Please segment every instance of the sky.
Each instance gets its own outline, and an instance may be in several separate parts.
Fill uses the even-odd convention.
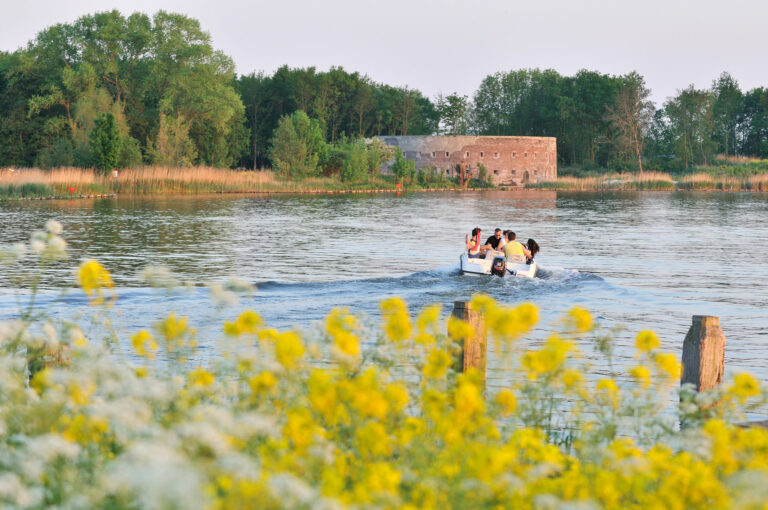
[[[582,68],[619,76],[635,70],[644,76],[657,105],[691,84],[708,89],[721,72],[728,71],[744,90],[768,85],[768,54],[765,35],[768,27],[768,3],[764,0],[630,0],[391,0],[375,2],[368,0],[260,0],[244,1],[154,0],[150,1],[82,0],[3,0],[0,22],[0,50],[11,51],[23,46],[41,30],[53,24],[74,22],[81,15],[118,8],[125,15],[138,11],[152,14],[161,9],[194,17],[211,36],[213,45],[233,58],[239,75],[261,70],[269,74],[282,65],[294,67],[314,66],[320,71],[336,65],[368,75],[373,81],[419,89],[429,97],[456,92],[471,97],[484,77],[495,72],[527,68],[553,69],[570,76]]]

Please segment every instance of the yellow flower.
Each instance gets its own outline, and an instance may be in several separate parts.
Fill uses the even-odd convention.
[[[441,305],[431,305],[423,308],[417,318],[417,323],[419,331],[423,333],[430,329],[436,330],[439,326],[438,321],[439,321],[442,309]]]
[[[392,446],[391,441],[386,429],[381,423],[369,420],[366,424],[358,428],[355,435],[357,449],[363,456],[367,458],[390,455],[392,452]]]
[[[509,390],[501,390],[498,394],[496,398],[497,402],[501,407],[502,415],[507,416],[513,414],[516,408],[516,402],[517,404],[515,393]]]
[[[424,375],[429,378],[438,379],[444,376],[451,365],[453,360],[449,354],[444,350],[436,348],[433,348],[426,357],[426,362],[423,368]]]
[[[312,444],[318,429],[312,420],[307,410],[302,409],[288,412],[286,423],[283,428],[283,436],[287,439],[292,442],[293,446],[299,448],[303,448]]]
[[[460,340],[466,338],[471,338],[475,333],[472,327],[465,321],[451,315],[448,320],[447,331],[451,339],[456,340]]]
[[[671,378],[679,378],[680,376],[681,367],[675,356],[670,353],[657,353],[654,357],[654,361],[664,374]]]
[[[89,297],[94,304],[99,304],[104,300],[102,289],[106,288],[111,289],[114,285],[109,272],[98,262],[94,260],[86,260],[81,265],[78,272],[78,281],[83,290]]]
[[[80,406],[84,406],[88,404],[90,398],[95,392],[96,388],[94,384],[90,382],[84,385],[82,385],[76,381],[69,382],[68,389],[69,395],[73,403]]]
[[[277,380],[272,372],[264,371],[256,375],[255,375],[248,380],[251,390],[255,395],[272,389],[277,384]]]
[[[648,352],[659,347],[661,342],[655,332],[648,330],[644,330],[637,333],[635,344],[637,349],[642,352]]]
[[[215,380],[215,376],[206,370],[202,367],[198,367],[196,370],[189,372],[187,377],[190,383],[193,387],[205,387],[209,386],[213,384]]]
[[[86,445],[99,442],[109,429],[107,421],[101,418],[89,417],[82,414],[77,414],[73,419],[66,416],[62,416],[61,423],[66,426],[62,432],[62,436],[69,441],[76,442],[82,445]]]
[[[385,331],[388,338],[396,343],[400,343],[409,338],[411,334],[412,325],[411,327],[410,319],[405,302],[400,298],[394,297],[381,302],[381,307],[383,318],[385,322]]]
[[[288,369],[294,368],[297,364],[299,360],[303,357],[305,350],[300,338],[295,332],[285,332],[279,334],[275,342],[275,355],[279,363]]]
[[[477,413],[481,413],[484,409],[484,401],[479,387],[467,379],[462,379],[459,384],[454,396],[454,406],[459,416],[469,418]]]
[[[140,356],[145,357],[150,359],[154,358],[154,351],[158,350],[158,345],[150,333],[145,330],[141,330],[132,336],[132,344],[136,353]]]
[[[650,386],[651,378],[650,372],[647,367],[641,365],[637,365],[639,366],[632,367],[629,372],[631,376],[637,380],[644,388],[648,388]]]
[[[157,325],[157,331],[162,335],[166,342],[166,347],[170,353],[184,346],[184,340],[185,336],[192,336],[195,332],[194,328],[189,328],[187,318],[183,317],[177,318],[175,313],[171,312],[166,318]]]
[[[620,401],[619,394],[619,389],[614,380],[610,378],[605,378],[598,381],[596,385],[596,395],[599,401],[603,404],[607,404],[616,409],[618,406]]]
[[[579,370],[575,369],[566,369],[562,374],[562,380],[566,390],[570,391],[574,391],[579,389],[584,380],[584,376]]]
[[[752,397],[760,396],[761,389],[758,381],[749,373],[738,373],[733,379],[733,383],[729,386],[728,391],[735,396],[743,400]]]
[[[335,349],[335,354],[343,360],[348,362],[360,357],[360,343],[358,337],[353,333],[357,328],[357,321],[355,317],[347,314],[347,310],[333,309],[326,319],[326,330],[333,342]]]
[[[576,306],[568,312],[567,319],[567,323],[569,327],[579,333],[587,332],[591,330],[593,325],[593,319],[590,313],[586,309]]]
[[[239,336],[243,334],[257,334],[260,326],[263,326],[263,320],[257,313],[251,310],[248,310],[239,315],[235,322],[225,322],[224,330],[227,335],[234,336]]]

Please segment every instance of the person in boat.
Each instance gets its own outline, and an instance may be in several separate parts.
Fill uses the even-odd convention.
[[[496,250],[499,251],[503,252],[507,241],[507,236],[508,230],[503,230],[505,231],[502,231],[501,239],[498,246],[497,246]]]
[[[527,241],[527,248],[531,255],[527,257],[526,264],[530,264],[535,256],[540,250],[538,243],[530,237]]]
[[[509,262],[510,257],[516,255],[523,256],[527,259],[532,257],[531,251],[525,246],[521,242],[516,241],[516,234],[512,231],[507,231],[507,241],[504,248],[504,252],[507,259]]]
[[[489,237],[486,241],[485,248],[486,246],[486,251],[490,250],[494,250],[494,251],[498,250],[502,239],[502,231],[500,228],[496,228],[493,235]]]
[[[481,234],[482,230],[478,227],[476,227],[472,230],[471,239],[469,235],[466,236],[465,240],[469,258],[481,258],[481,255],[486,251],[482,249],[485,247],[480,244]]]

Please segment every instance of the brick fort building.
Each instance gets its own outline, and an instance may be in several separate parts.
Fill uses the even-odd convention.
[[[483,164],[493,184],[500,186],[520,186],[545,180],[555,180],[557,176],[557,164],[556,137],[496,136],[382,136],[378,137],[388,145],[400,147],[406,158],[415,161],[417,170],[427,167],[434,167],[450,177],[457,176],[457,165],[469,163],[471,177],[477,177],[479,173],[479,164]]]

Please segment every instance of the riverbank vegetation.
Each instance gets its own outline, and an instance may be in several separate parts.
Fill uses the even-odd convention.
[[[0,322],[0,502],[12,508],[309,508],[692,508],[763,508],[768,477],[768,430],[733,425],[765,402],[764,390],[753,376],[739,372],[716,389],[699,394],[690,387],[678,388],[681,367],[675,354],[662,351],[660,338],[651,331],[637,331],[633,367],[619,374],[613,362],[614,342],[585,309],[573,308],[542,343],[524,340],[537,325],[538,309],[531,303],[508,307],[479,294],[471,304],[485,315],[491,352],[506,374],[487,387],[480,372],[459,373],[454,369],[461,339],[472,332],[470,326],[429,305],[412,316],[406,303],[396,297],[381,301],[381,324],[370,324],[344,309],[332,309],[316,333],[271,329],[254,310],[232,313],[220,307],[224,319],[215,353],[199,351],[193,322],[169,309],[167,317],[155,324],[135,323],[132,332],[104,331],[117,296],[110,273],[99,262],[86,259],[76,271],[78,284],[97,317],[85,326],[50,316],[30,305],[13,320]],[[28,243],[0,249],[0,260],[23,286],[35,281],[36,264],[60,264],[67,254],[61,225],[51,220],[45,232],[35,232]],[[212,286],[213,305],[221,307],[254,289],[235,283],[227,288]],[[169,272],[150,267],[141,273],[146,282],[173,293],[174,279]],[[670,397],[679,391],[681,404],[676,412],[669,408]],[[581,353],[596,352],[593,363]]]
[[[741,89],[735,78],[723,72],[708,89],[684,88],[662,105],[653,105],[644,78],[635,71],[619,77],[585,69],[567,77],[553,70],[525,69],[494,73],[484,78],[471,98],[455,93],[429,98],[416,89],[377,83],[362,74],[335,67],[326,70],[282,67],[270,75],[257,72],[236,76],[233,60],[214,48],[210,37],[194,18],[162,11],[150,16],[138,12],[127,16],[113,11],[98,13],[44,29],[21,50],[0,54],[0,167],[38,168],[71,167],[123,168],[149,165],[177,167],[272,168],[279,172],[286,160],[278,158],[285,120],[300,112],[306,115],[316,139],[333,148],[383,135],[462,134],[540,136],[557,137],[558,164],[595,172],[635,172],[644,170],[695,173],[697,167],[717,166],[717,155],[768,159],[768,88]],[[319,174],[347,179],[348,174],[366,173],[365,165],[319,157],[315,167]]]
[[[374,175],[358,181],[343,181],[336,177],[315,176],[297,180],[284,179],[270,170],[244,171],[206,167],[195,167],[185,168],[153,166],[119,170],[116,178],[93,169],[63,168],[48,170],[33,169],[9,170],[0,169],[0,199],[21,198],[66,198],[72,196],[111,194],[137,195],[152,194],[257,193],[307,193],[373,191],[412,191],[436,189],[458,189],[456,183],[434,169],[427,168],[414,172],[405,180],[396,175]],[[472,180],[469,189],[488,187],[487,183]]]
[[[716,165],[699,166],[693,167],[690,172],[681,172],[669,173],[650,171],[639,173],[622,172],[608,173],[601,171],[572,168],[561,169],[559,177],[556,181],[547,181],[528,185],[529,188],[591,191],[610,190],[710,190],[733,191],[754,191],[763,192],[768,191],[768,160],[761,160],[741,158],[729,158],[719,157]]]

